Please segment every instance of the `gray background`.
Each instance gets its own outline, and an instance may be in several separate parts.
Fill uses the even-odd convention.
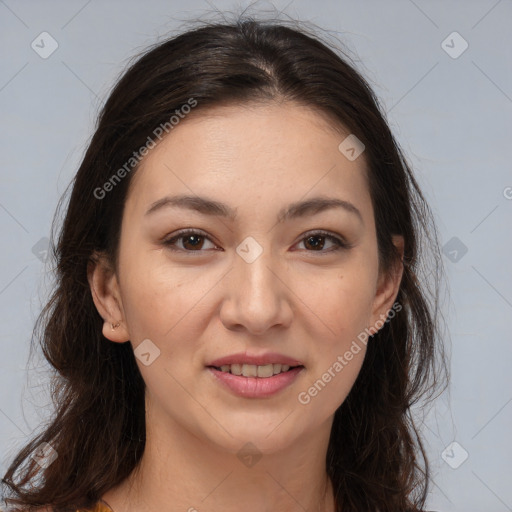
[[[512,444],[509,439],[512,421],[511,335],[507,324],[512,312],[512,280],[510,271],[512,202],[511,144],[512,124],[512,0],[450,1],[286,1],[273,4],[292,18],[308,20],[337,34],[359,60],[359,66],[383,102],[393,131],[411,161],[438,220],[451,300],[443,307],[451,337],[451,386],[426,417],[423,426],[435,480],[428,506],[439,511],[512,511]],[[95,115],[113,82],[133,54],[182,26],[184,20],[207,16],[213,8],[241,12],[237,2],[174,1],[28,1],[0,0],[0,108],[2,113],[0,215],[2,245],[0,270],[1,346],[0,369],[0,469],[2,475],[17,449],[49,414],[44,361],[34,356],[27,370],[31,329],[51,284],[50,269],[44,263],[44,250],[56,204],[77,168],[92,131]],[[59,43],[56,51],[44,60],[30,45],[45,30]],[[252,12],[264,10],[273,15],[271,4],[258,2]],[[469,45],[463,53],[464,41],[449,35],[456,30]]]

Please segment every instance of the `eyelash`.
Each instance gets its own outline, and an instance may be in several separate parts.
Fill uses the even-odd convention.
[[[312,237],[323,237],[332,241],[335,245],[334,247],[328,250],[315,251],[311,250],[307,252],[323,254],[335,252],[343,249],[348,250],[353,246],[341,238],[323,230],[306,233],[300,242]],[[188,235],[198,235],[209,240],[210,242],[215,243],[206,234],[200,230],[194,229],[185,229],[178,232],[170,238],[162,241],[163,244],[173,251],[188,253],[200,253],[205,251],[203,250],[191,251],[173,247],[176,241]]]

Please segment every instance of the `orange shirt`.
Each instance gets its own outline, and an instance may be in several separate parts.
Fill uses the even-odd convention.
[[[112,509],[102,502],[98,501],[94,508],[87,510],[78,510],[75,512],[113,512]]]

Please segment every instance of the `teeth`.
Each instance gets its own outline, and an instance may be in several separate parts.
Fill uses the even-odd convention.
[[[255,365],[243,364],[242,369],[242,375],[245,377],[256,377],[258,373],[258,366]]]
[[[284,364],[277,363],[273,364],[272,363],[265,365],[238,364],[226,365],[222,365],[219,369],[223,372],[230,373],[234,375],[248,377],[254,377],[267,378],[289,370],[291,366]]]
[[[235,375],[242,375],[242,365],[238,364],[234,364],[230,365],[227,365],[228,370],[222,370],[224,371],[228,371],[229,373],[229,369],[231,366],[231,373]]]
[[[269,365],[259,366],[257,368],[257,376],[260,377],[269,377],[273,376],[273,364],[267,364]]]

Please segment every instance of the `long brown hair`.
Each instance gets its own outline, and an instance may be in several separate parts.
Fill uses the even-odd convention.
[[[130,344],[111,343],[102,334],[102,319],[94,306],[87,278],[88,265],[95,250],[105,252],[116,268],[121,222],[127,189],[137,166],[126,166],[134,152],[146,144],[155,131],[193,99],[195,115],[210,106],[287,99],[313,108],[363,141],[369,169],[368,181],[375,215],[380,264],[385,272],[398,258],[391,236],[404,236],[403,276],[396,301],[404,308],[369,341],[363,367],[350,393],[335,413],[325,465],[332,482],[339,512],[423,510],[428,490],[429,478],[427,458],[410,409],[421,398],[432,399],[440,371],[446,368],[439,331],[439,287],[442,271],[434,218],[407,163],[388,126],[381,106],[367,82],[342,50],[335,51],[313,33],[282,23],[264,22],[240,18],[231,23],[208,23],[156,44],[133,63],[116,84],[100,114],[94,134],[72,184],[72,192],[53,255],[57,273],[56,288],[37,321],[34,332],[38,334],[44,356],[55,370],[51,388],[56,410],[45,429],[17,454],[2,480],[10,496],[5,502],[26,508],[50,504],[56,512],[90,507],[107,491],[128,477],[139,461],[145,446],[145,387]],[[42,442],[48,442],[59,455],[48,468],[39,467],[30,456]]]

